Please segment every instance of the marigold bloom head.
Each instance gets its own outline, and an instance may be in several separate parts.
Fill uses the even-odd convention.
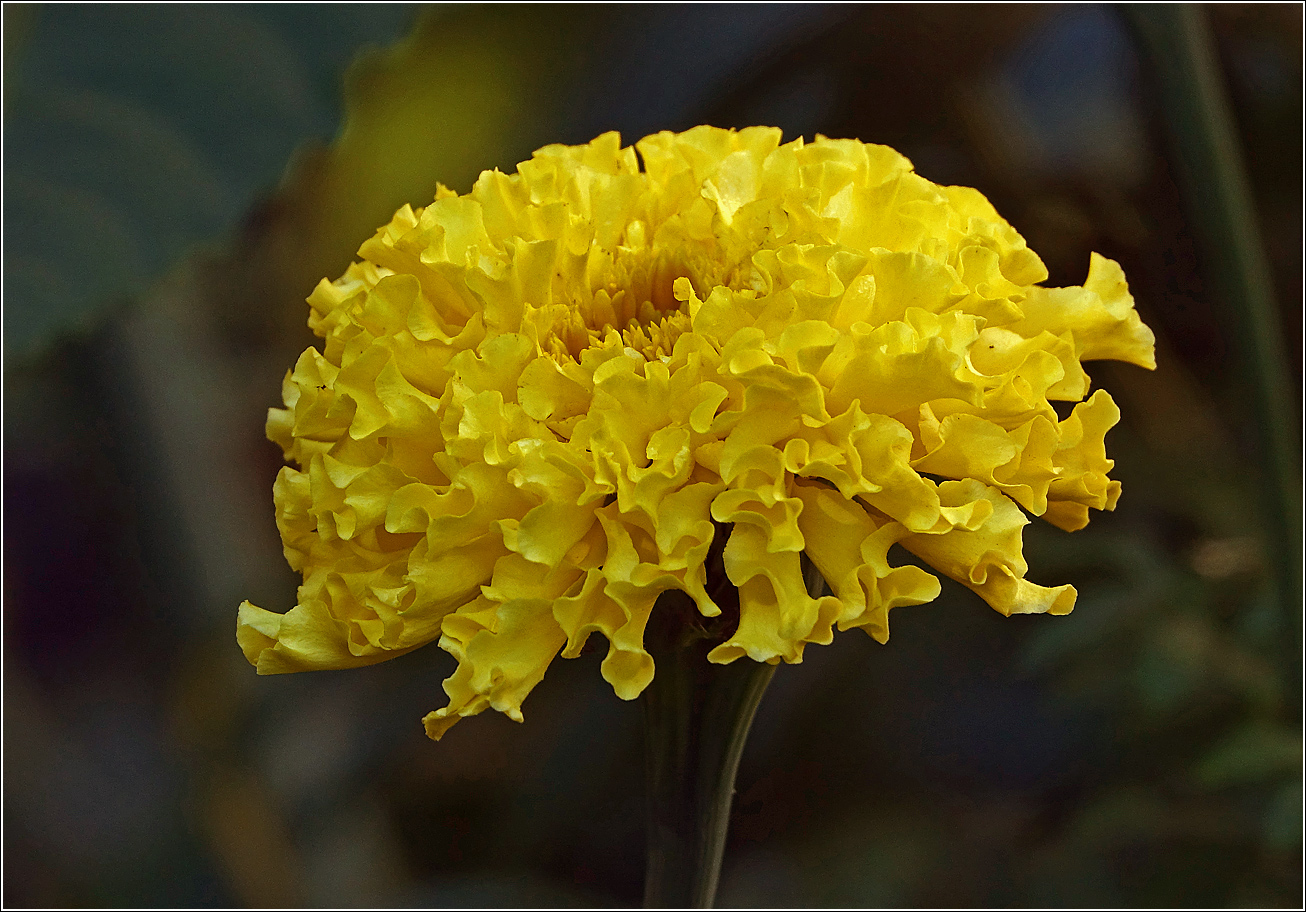
[[[1027,512],[1071,531],[1087,524],[1090,509],[1113,509],[1119,494],[1103,439],[1120,414],[1108,393],[1091,389],[1081,361],[1113,358],[1153,368],[1153,335],[1137,316],[1119,265],[1094,253],[1083,287],[1044,288],[1045,266],[977,190],[931,184],[890,148],[848,140],[782,141],[778,128],[699,129],[657,134],[625,149],[614,132],[579,147],[546,146],[511,175],[486,171],[464,197],[443,189],[425,209],[404,208],[358,251],[362,260],[312,293],[309,323],[326,345],[305,351],[283,385],[285,408],[269,411],[268,433],[297,467],[282,468],[273,491],[287,559],[304,577],[297,606],[284,615],[242,603],[237,639],[260,674],[369,665],[437,640],[460,664],[444,685],[451,702],[424,720],[431,736],[490,706],[520,721],[522,702],[558,653],[573,658],[596,631],[609,643],[601,673],[622,699],[637,697],[656,672],[643,633],[662,592],[681,590],[705,619],[722,615],[722,582],[738,618],[709,659],[799,662],[807,643],[830,643],[834,629],[857,627],[886,642],[890,608],[934,600],[940,582],[920,567],[890,565],[893,544],[974,590],[1000,613],[1069,613],[1076,591],[1028,582],[1021,538]],[[828,594],[813,596],[803,582],[803,555],[824,577]],[[1051,402],[1077,402],[1063,420]]]

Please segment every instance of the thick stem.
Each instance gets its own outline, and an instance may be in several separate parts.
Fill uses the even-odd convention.
[[[705,655],[715,643],[705,637],[686,644],[665,636],[656,651],[648,644],[657,664],[654,678],[642,698],[645,712],[648,803],[648,864],[644,902],[646,907],[710,907],[715,896],[725,844],[736,773],[747,734],[763,693],[776,667],[742,658],[727,666],[709,663]]]
[[[715,897],[727,835],[735,779],[744,744],[763,693],[777,667],[743,658],[724,666],[707,661],[708,652],[732,633],[739,622],[738,592],[728,580],[721,557],[730,527],[721,525],[706,562],[708,590],[723,612],[718,618],[704,619],[684,592],[668,591],[659,599],[645,632],[644,643],[657,664],[654,678],[642,696],[646,726],[648,857],[644,906],[710,908]],[[801,559],[806,590],[815,598],[827,593],[824,580],[804,554]]]

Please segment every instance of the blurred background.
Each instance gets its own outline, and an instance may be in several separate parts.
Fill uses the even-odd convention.
[[[1125,415],[1107,442],[1125,491],[1119,507],[1072,536],[1038,522],[1026,534],[1033,580],[1079,587],[1074,615],[1003,619],[957,584],[932,605],[899,610],[886,647],[853,630],[777,671],[742,760],[720,906],[1300,906],[1302,902],[1301,593],[1302,8],[1296,4],[1208,6],[750,6],[4,5],[4,887],[6,906],[637,906],[644,876],[640,707],[619,701],[599,676],[599,655],[557,661],[527,702],[525,725],[488,712],[432,744],[419,726],[455,663],[435,646],[360,671],[257,678],[233,640],[238,602],[288,609],[298,581],[282,558],[269,491],[282,457],[262,432],[285,371],[310,343],[304,299],[319,278],[341,274],[359,244],[401,204],[429,202],[437,180],[465,193],[481,168],[512,169],[536,147],[620,130],[626,143],[661,129],[762,124],[895,146],[931,181],[979,187],[1048,264],[1053,285],[1081,284],[1093,250],[1122,262],[1142,317],[1158,334],[1158,371],[1096,361],[1089,370]]]

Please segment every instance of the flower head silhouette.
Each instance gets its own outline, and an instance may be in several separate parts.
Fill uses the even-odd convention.
[[[546,146],[511,175],[485,171],[467,196],[443,189],[425,209],[404,208],[359,250],[361,260],[310,296],[310,325],[326,344],[306,350],[284,383],[284,408],[269,411],[268,433],[289,459],[273,489],[287,560],[304,575],[297,606],[284,615],[241,604],[237,639],[260,674],[369,665],[437,640],[460,664],[445,686],[450,702],[424,720],[431,737],[490,706],[520,721],[522,702],[557,654],[574,657],[596,631],[608,641],[602,674],[622,699],[637,697],[656,672],[642,635],[663,591],[683,591],[700,619],[727,620],[710,661],[799,662],[808,643],[830,643],[834,630],[860,627],[884,643],[891,608],[935,599],[940,582],[919,566],[891,564],[894,544],[975,591],[1000,613],[1069,613],[1076,591],[1028,582],[1021,538],[1028,513],[1073,531],[1118,499],[1103,438],[1120,414],[1106,391],[1092,393],[1081,361],[1113,358],[1153,368],[1153,335],[1137,316],[1119,265],[1094,253],[1083,287],[1044,288],[1045,266],[977,190],[931,184],[890,148],[848,140],[782,141],[777,128],[658,133],[624,149],[613,132],[580,147]],[[1077,403],[1062,419],[1051,402]],[[812,595],[811,567],[826,581]]]

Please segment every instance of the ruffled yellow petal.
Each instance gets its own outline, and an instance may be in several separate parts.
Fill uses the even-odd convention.
[[[1052,458],[1060,439],[1058,424],[1039,415],[1012,430],[973,414],[956,412],[939,421],[928,404],[921,407],[920,443],[926,450],[925,455],[912,461],[915,471],[956,479],[973,478],[999,490],[1036,515],[1043,515],[1048,509],[1049,488],[1058,478],[1059,470]]]
[[[1070,585],[1048,588],[1031,583],[1024,578],[1028,568],[1023,556],[1021,528],[1029,521],[1010,500],[975,480],[944,482],[939,489],[940,499],[953,507],[984,500],[993,507],[987,518],[975,528],[958,526],[939,534],[906,534],[899,540],[904,547],[930,565],[976,592],[997,611],[1008,616],[1014,613],[1068,614],[1074,607],[1077,592]]]
[[[795,485],[795,494],[805,505],[798,522],[805,538],[807,554],[842,604],[838,625],[840,630],[858,626],[882,644],[889,639],[888,612],[899,605],[922,604],[937,598],[940,590],[938,580],[915,566],[889,567],[887,551],[907,533],[904,527],[895,522],[879,523],[855,500],[850,501],[835,491],[816,485]]]
[[[807,643],[828,644],[832,639],[832,629],[839,616],[840,603],[833,597],[812,598],[805,585],[798,551],[780,550],[765,527],[754,525],[736,525],[723,552],[728,579],[739,589],[740,617],[738,628],[729,639],[708,653],[709,661],[724,663],[746,656],[756,661],[775,663],[782,659],[790,663],[800,662]]]
[[[284,614],[273,613],[245,601],[239,606],[237,640],[247,660],[262,674],[277,674],[297,671],[362,667],[392,658],[413,648],[381,651],[364,642],[359,643],[351,633],[348,622],[334,616],[323,601],[308,599]]]
[[[1052,288],[1031,287],[1022,305],[1023,319],[1008,328],[1027,336],[1046,330],[1073,332],[1081,360],[1106,359],[1125,361],[1150,369],[1155,369],[1155,336],[1139,319],[1122,268],[1114,261],[1093,252],[1087,279],[1082,288]]]
[[[440,646],[460,661],[458,671],[443,684],[450,701],[448,705],[427,715],[423,720],[427,735],[437,740],[459,719],[493,707],[516,721],[522,721],[521,704],[527,694],[543,677],[548,666],[566,639],[552,616],[552,598],[513,598],[492,608],[472,609],[455,616],[460,623],[445,622],[451,629],[440,638]]]
[[[800,661],[805,647],[853,626],[884,642],[891,608],[936,598],[939,582],[921,568],[889,564],[889,548],[900,543],[930,566],[974,589],[1000,612],[1068,612],[1074,590],[1030,584],[1021,550],[1022,508],[1068,530],[1084,525],[1090,509],[1113,509],[1119,493],[1102,440],[1120,415],[1107,394],[1091,390],[1082,361],[1105,357],[1153,366],[1153,335],[1139,320],[1119,266],[1094,254],[1084,287],[1047,289],[1044,265],[977,190],[931,184],[894,150],[847,139],[785,142],[776,128],[658,133],[624,149],[614,132],[581,146],[545,146],[513,173],[485,172],[466,196],[443,189],[425,208],[403,207],[359,249],[360,261],[310,295],[309,324],[324,344],[305,352],[283,383],[284,408],[269,411],[268,432],[292,464],[279,474],[273,494],[287,559],[304,577],[297,605],[283,616],[242,605],[237,640],[261,673],[368,664],[436,640],[460,662],[445,688],[451,702],[425,719],[434,738],[460,718],[492,707],[520,720],[522,702],[557,654],[576,656],[595,632],[609,643],[601,673],[622,699],[637,697],[656,673],[642,636],[663,591],[684,591],[705,619],[723,615],[722,586],[738,589],[739,625],[710,652],[711,660]],[[813,596],[803,578],[810,561],[831,591]],[[1063,420],[1052,402],[1077,403]]]
[[[1049,487],[1049,503],[1045,519],[1070,532],[1083,527],[1089,522],[1088,509],[1113,510],[1120,495],[1120,484],[1106,476],[1115,463],[1106,457],[1104,439],[1106,432],[1118,422],[1121,413],[1106,391],[1098,391],[1086,402],[1077,404],[1071,414],[1059,427],[1060,442],[1053,454],[1053,460],[1058,476]]]

